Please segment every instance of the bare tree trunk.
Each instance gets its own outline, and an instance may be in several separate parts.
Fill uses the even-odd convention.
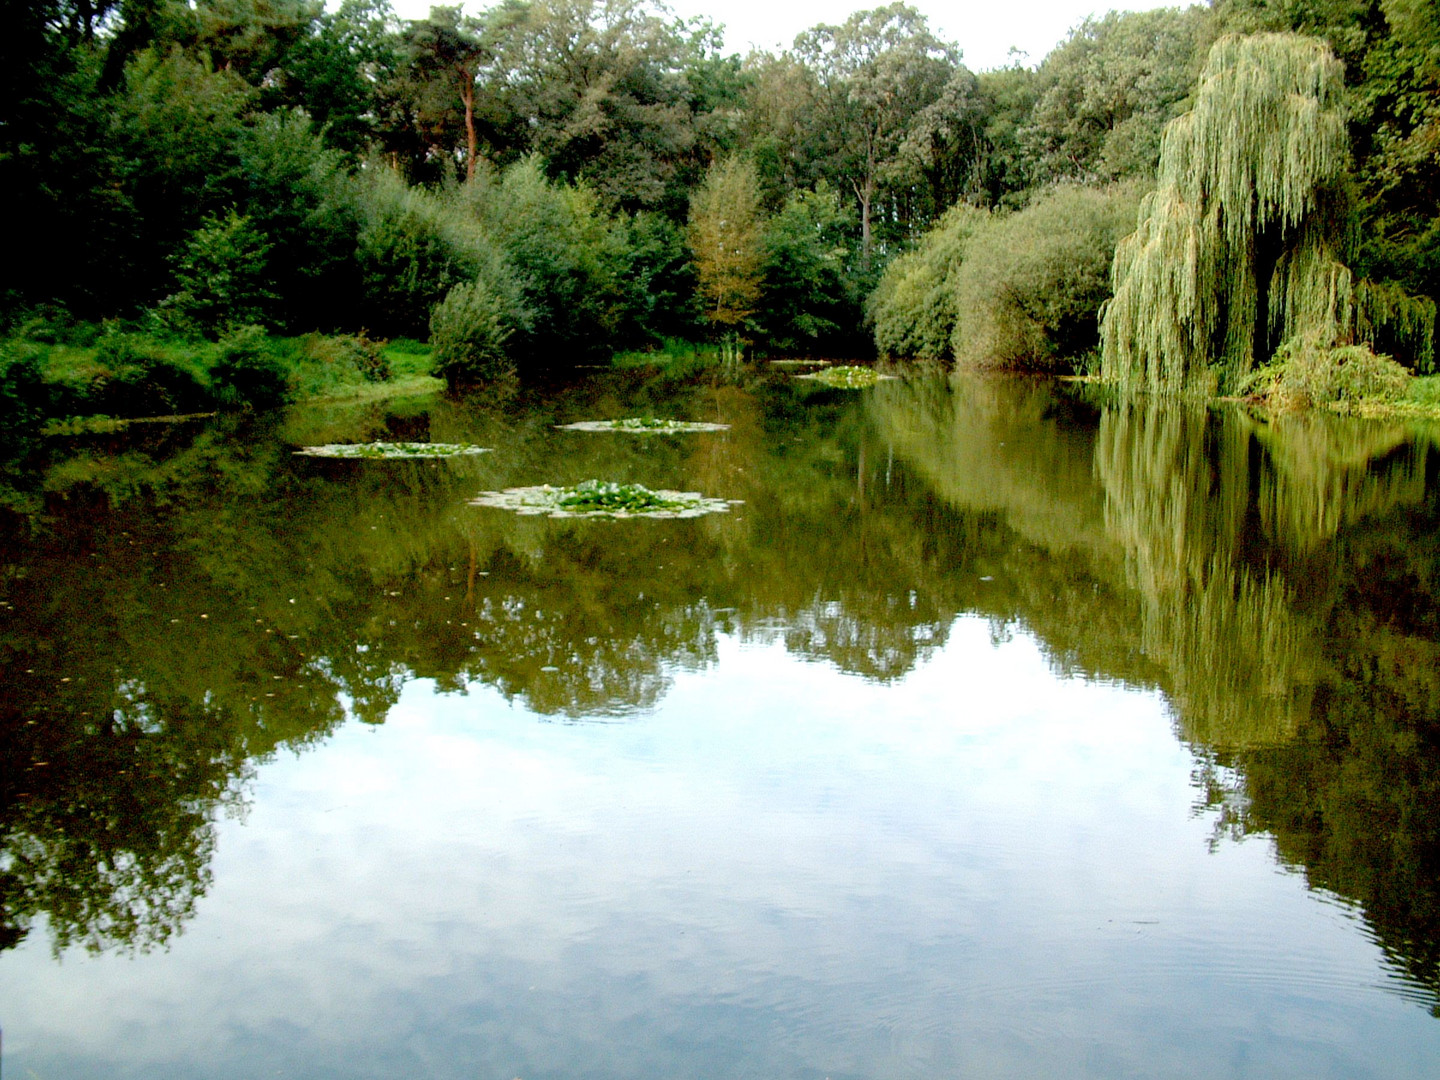
[[[871,217],[874,189],[873,173],[866,175],[863,184],[852,184],[861,208],[862,247],[861,258],[862,269],[869,270],[872,245]]]
[[[467,143],[466,180],[473,180],[475,172],[478,143],[474,119],[474,78],[468,70],[463,70],[462,75],[462,85],[461,90],[464,107]]]

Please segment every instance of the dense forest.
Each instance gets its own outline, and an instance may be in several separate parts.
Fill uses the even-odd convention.
[[[0,60],[0,189],[9,193],[11,256],[0,269],[0,401],[11,418],[196,411],[225,401],[262,403],[308,387],[426,372],[466,384],[685,341],[725,340],[767,355],[915,357],[1018,370],[1100,372],[1120,383],[1175,389],[1316,392],[1317,372],[1343,368],[1351,381],[1318,396],[1379,393],[1409,372],[1432,371],[1440,210],[1440,14],[1425,0],[1239,1],[1088,19],[1037,66],[975,72],[903,2],[809,29],[781,54],[726,55],[718,26],[636,0],[505,0],[482,10],[435,6],[426,20],[400,21],[385,0],[348,0],[331,11],[314,0],[7,0]]]

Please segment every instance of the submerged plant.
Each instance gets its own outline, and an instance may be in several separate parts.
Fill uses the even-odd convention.
[[[729,424],[649,418],[625,418],[614,420],[582,421],[564,425],[556,425],[562,430],[571,430],[595,432],[604,431],[617,431],[637,433],[655,433],[662,434],[719,431],[728,430]]]
[[[378,442],[347,444],[329,444],[303,447],[294,452],[300,455],[320,457],[354,459],[435,459],[489,453],[489,448],[468,444],[404,442]]]
[[[700,493],[650,489],[638,484],[625,484],[591,479],[572,487],[533,486],[481,493],[471,504],[509,509],[523,515],[547,515],[553,517],[579,517],[583,516],[681,518],[728,510],[730,505],[727,500],[703,497]]]
[[[867,388],[894,377],[877,372],[871,368],[856,366],[836,366],[798,377],[819,382],[829,387],[849,389]]]

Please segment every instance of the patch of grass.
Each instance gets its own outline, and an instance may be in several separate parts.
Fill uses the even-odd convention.
[[[381,350],[390,367],[393,377],[397,379],[408,377],[431,375],[433,362],[433,349],[429,344],[408,338],[396,338],[383,345]]]
[[[1440,375],[1418,376],[1412,379],[1402,399],[1402,403],[1433,407],[1440,410]]]

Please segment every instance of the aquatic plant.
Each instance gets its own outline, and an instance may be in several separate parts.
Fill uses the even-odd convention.
[[[434,459],[483,454],[490,449],[469,444],[376,441],[369,443],[347,444],[326,444],[299,448],[295,454],[319,457],[355,459]]]
[[[692,421],[683,421],[667,419],[633,417],[613,420],[582,421],[564,425],[557,425],[558,429],[594,432],[607,431],[619,431],[645,434],[649,433],[664,434],[720,431],[729,429],[729,424]]]
[[[827,368],[798,377],[819,382],[829,387],[851,389],[867,388],[894,377],[877,372],[871,368],[856,366],[839,366]]]
[[[662,489],[653,490],[638,484],[623,484],[592,479],[571,487],[533,486],[481,493],[471,504],[512,510],[523,515],[547,515],[553,517],[575,517],[594,516],[617,517],[687,518],[714,512],[728,511],[731,502],[721,499],[707,498],[698,493]]]

